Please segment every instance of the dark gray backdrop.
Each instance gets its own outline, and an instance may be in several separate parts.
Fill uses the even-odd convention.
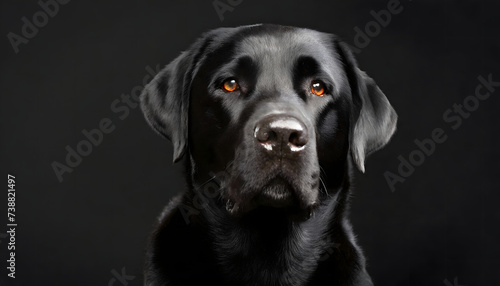
[[[469,106],[478,103],[456,129],[442,118],[446,111],[475,93],[479,75],[500,82],[498,1],[445,1],[401,0],[400,10],[385,27],[375,23],[372,13],[386,9],[390,0],[370,1],[231,1],[235,5],[220,18],[211,1],[73,1],[59,5],[57,13],[44,20],[39,2],[9,0],[0,3],[1,58],[0,85],[1,178],[5,178],[0,203],[0,285],[141,285],[144,247],[156,216],[172,196],[183,189],[180,166],[172,164],[171,144],[157,136],[145,123],[139,108],[129,108],[129,114],[113,112],[112,103],[123,95],[139,90],[148,67],[153,69],[166,64],[203,32],[212,28],[265,22],[306,27],[337,34],[354,47],[361,46],[355,28],[370,28],[369,44],[357,54],[361,67],[377,81],[399,114],[398,131],[388,146],[368,158],[365,175],[357,174],[351,216],[359,241],[368,257],[368,269],[377,285],[465,285],[498,286],[500,261],[499,160],[499,89],[484,100],[467,99]],[[102,118],[109,118],[115,128],[69,173],[65,173],[59,182],[51,165],[54,161],[65,163],[66,145],[75,148],[85,137],[81,131],[97,128]],[[434,128],[441,128],[447,137],[404,181],[396,183],[393,192],[384,178],[385,171],[398,175],[399,155],[406,159],[418,148],[414,141],[430,138]],[[7,241],[6,237],[7,174],[15,174],[17,187],[16,280],[6,277]],[[31,22],[37,14],[38,32],[15,50],[8,39],[9,32],[23,37],[23,16]],[[122,282],[115,276],[123,271],[130,277]]]

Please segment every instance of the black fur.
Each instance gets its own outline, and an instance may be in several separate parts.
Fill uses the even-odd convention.
[[[306,29],[273,25],[256,25],[234,28],[222,28],[208,32],[170,64],[146,87],[141,97],[141,104],[147,120],[156,131],[171,140],[174,146],[174,161],[184,160],[188,190],[175,197],[162,213],[148,249],[145,274],[145,286],[168,285],[373,285],[365,267],[365,259],[355,240],[347,215],[352,164],[364,173],[364,157],[385,145],[395,131],[397,116],[386,98],[371,78],[361,71],[347,46],[335,36]],[[314,95],[309,88],[313,80],[320,80],[325,88],[325,96]],[[240,88],[232,92],[222,91],[223,82],[229,79],[236,79]]]

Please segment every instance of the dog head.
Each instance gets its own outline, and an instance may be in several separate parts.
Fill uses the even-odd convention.
[[[307,29],[270,25],[256,25],[234,28],[221,28],[208,32],[161,71],[146,87],[141,97],[142,109],[149,124],[159,133],[172,141],[174,148],[174,162],[185,156],[191,168],[192,184],[200,185],[217,175],[220,182],[220,196],[226,203],[227,211],[232,214],[241,215],[261,206],[286,209],[290,208],[308,212],[321,203],[325,196],[345,184],[351,161],[363,173],[365,157],[385,145],[395,131],[397,116],[387,99],[372,79],[359,69],[350,49],[335,36]]]

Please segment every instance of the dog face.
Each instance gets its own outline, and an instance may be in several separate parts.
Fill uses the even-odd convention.
[[[365,156],[386,144],[395,130],[397,116],[386,98],[371,78],[359,70],[350,50],[334,36],[310,30],[272,25],[258,25],[235,28],[222,28],[207,33],[190,48],[171,63],[147,86],[141,98],[142,108],[150,125],[161,134],[173,141],[175,162],[187,154],[191,170],[192,183],[199,186],[216,175],[221,185],[220,197],[226,202],[226,210],[233,215],[242,215],[261,206],[309,213],[331,193],[346,183],[351,159],[363,173]]]

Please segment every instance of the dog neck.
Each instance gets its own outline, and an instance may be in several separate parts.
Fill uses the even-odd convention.
[[[228,213],[218,198],[205,200],[205,204],[200,214],[208,232],[217,261],[227,272],[225,276],[230,278],[237,273],[248,273],[247,281],[251,286],[255,277],[268,281],[268,285],[272,285],[278,281],[283,285],[299,285],[307,280],[317,268],[320,263],[330,260],[336,260],[342,256],[341,251],[351,252],[353,248],[353,238],[344,236],[350,233],[350,225],[344,217],[344,207],[347,197],[347,189],[339,190],[329,197],[315,210],[310,218],[306,220],[298,220],[288,215],[280,209],[272,208],[257,209],[247,215],[235,218]],[[242,276],[233,277],[234,281],[241,281]]]
[[[338,189],[327,191],[327,195],[313,212],[311,218],[300,220],[288,215],[280,209],[272,208],[261,208],[240,217],[234,217],[227,212],[225,203],[219,196],[222,192],[220,184],[213,178],[203,180],[201,184],[196,184],[190,175],[186,180],[191,187],[185,200],[196,213],[196,224],[201,226],[211,246],[215,261],[225,272],[223,276],[228,278],[228,285],[243,285],[240,281],[246,281],[245,285],[303,285],[320,268],[334,276],[337,281],[346,281],[345,285],[350,285],[358,270],[364,274],[364,260],[360,250],[356,243],[346,212],[349,199],[351,172],[344,174]],[[187,168],[192,176],[194,168],[188,163]],[[331,271],[338,268],[338,272]]]

